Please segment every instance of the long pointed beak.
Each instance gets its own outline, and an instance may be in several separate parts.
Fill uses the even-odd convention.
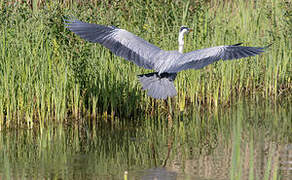
[[[188,31],[191,32],[194,30],[190,28],[189,27]]]

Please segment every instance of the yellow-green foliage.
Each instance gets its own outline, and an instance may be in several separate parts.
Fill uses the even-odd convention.
[[[291,1],[271,0],[245,1],[183,1],[162,0],[156,1],[147,0],[145,1],[34,1],[31,5],[27,3],[18,1],[8,3],[0,1],[0,108],[0,129],[14,125],[33,127],[38,126],[43,127],[47,123],[62,122],[72,116],[77,120],[81,116],[109,118],[113,120],[117,117],[128,118],[144,115],[148,116],[165,114],[171,103],[173,112],[184,111],[188,112],[197,107],[216,108],[218,104],[228,105],[239,98],[247,96],[255,100],[259,96],[275,101],[279,99],[291,100],[292,81],[291,46]],[[189,70],[180,73],[175,82],[179,95],[167,103],[160,100],[156,101],[147,96],[138,82],[136,75],[147,71],[114,55],[110,51],[99,45],[86,42],[69,31],[64,27],[63,18],[72,15],[84,21],[101,24],[114,25],[128,30],[156,45],[166,50],[177,50],[177,33],[181,25],[187,25],[195,30],[186,38],[186,51],[213,46],[227,44],[235,44],[241,42],[249,46],[264,46],[272,43],[270,49],[262,55],[241,60],[220,62],[208,66],[201,70]]]

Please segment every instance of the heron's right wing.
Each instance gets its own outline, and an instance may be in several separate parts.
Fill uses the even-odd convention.
[[[162,50],[156,46],[129,32],[123,29],[118,28],[113,26],[106,26],[95,24],[87,23],[74,19],[72,20],[65,20],[65,23],[70,30],[84,39],[91,42],[98,43],[110,49],[113,53],[126,59],[144,68],[150,69],[154,69],[154,56]]]
[[[210,64],[220,60],[220,59],[224,60],[228,60],[244,58],[245,57],[254,56],[264,52],[264,49],[268,47],[253,47],[241,46],[240,47],[241,43],[233,45],[228,45],[213,47],[202,49],[197,50],[187,53],[184,54],[176,60],[176,64],[175,64],[166,71],[169,72],[177,72],[188,69],[200,69]]]

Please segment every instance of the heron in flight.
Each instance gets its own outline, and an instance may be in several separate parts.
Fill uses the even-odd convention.
[[[179,51],[166,51],[123,29],[112,26],[107,26],[83,22],[76,19],[70,19],[68,20],[64,19],[67,28],[87,41],[101,44],[118,56],[122,57],[127,60],[132,62],[141,67],[154,70],[155,72],[139,75],[138,78],[142,85],[143,90],[148,90],[147,94],[152,97],[158,99],[165,99],[168,97],[172,97],[178,95],[174,85],[174,81],[178,72],[188,69],[200,69],[210,64],[220,60],[229,60],[242,58],[256,55],[262,53],[266,47],[253,47],[241,46],[242,43],[231,45],[225,45],[201,49],[186,53],[183,53],[184,43],[184,35],[191,31],[189,27],[181,26],[178,37]]]

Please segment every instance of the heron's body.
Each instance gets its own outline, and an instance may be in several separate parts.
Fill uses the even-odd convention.
[[[240,44],[220,46],[202,49],[186,53],[183,53],[184,43],[183,39],[185,34],[189,32],[190,29],[186,27],[181,27],[178,39],[179,43],[179,51],[165,51],[135,35],[125,30],[117,28],[113,26],[106,26],[95,24],[85,23],[78,20],[65,20],[68,28],[82,38],[88,41],[101,44],[111,50],[115,54],[124,58],[129,61],[130,61],[143,68],[155,70],[155,72],[141,75],[138,76],[144,90],[148,90],[148,95],[158,99],[165,99],[177,95],[177,93],[173,82],[175,79],[178,72],[188,69],[200,69],[208,65],[221,59],[223,60],[236,59],[252,56],[262,53],[265,47],[252,47],[240,46]]]

